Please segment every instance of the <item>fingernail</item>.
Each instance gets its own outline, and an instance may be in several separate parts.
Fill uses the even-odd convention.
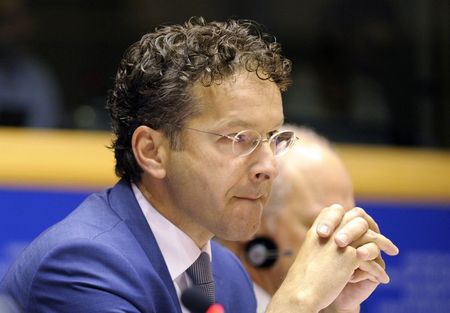
[[[336,235],[336,239],[338,240],[341,245],[346,246],[348,243],[348,239],[349,241],[348,235],[344,233],[340,233]]]
[[[327,225],[323,224],[318,228],[319,233],[326,235],[330,234],[329,233],[329,227]]]
[[[383,276],[381,275],[378,277],[377,278],[378,281],[383,284],[388,284],[390,282],[390,278],[386,273],[386,276]]]
[[[391,247],[387,250],[385,251],[388,255],[393,256],[397,255],[399,254],[399,250],[398,247],[394,246],[392,247]]]

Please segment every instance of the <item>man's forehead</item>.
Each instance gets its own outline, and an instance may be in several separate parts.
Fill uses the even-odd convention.
[[[204,85],[201,80],[199,80],[190,86],[190,90],[191,94],[200,99],[205,97],[210,98],[214,98],[224,96],[233,98],[239,96],[243,93],[248,93],[248,91],[256,91],[261,94],[265,94],[273,88],[277,90],[279,93],[281,92],[278,86],[272,80],[264,80],[260,78],[253,72],[248,72],[244,73],[238,73],[223,79],[219,81],[213,82],[209,85]]]
[[[208,119],[209,120],[208,124],[211,129],[218,130],[230,130],[228,131],[237,130],[250,129],[262,132],[268,132],[280,129],[284,122],[284,118],[283,114],[275,114],[276,108],[269,114],[264,114],[261,112],[253,114],[252,111],[246,110],[234,110],[230,111],[222,110],[213,117]]]
[[[235,76],[234,79],[227,79],[219,84],[214,84],[210,86],[203,86],[198,83],[191,88],[192,100],[201,113],[196,117],[199,119],[208,119],[211,127],[218,129],[228,129],[237,127],[244,128],[253,128],[272,129],[281,127],[284,119],[280,91],[278,87],[274,82],[261,80],[253,73],[248,73]]]

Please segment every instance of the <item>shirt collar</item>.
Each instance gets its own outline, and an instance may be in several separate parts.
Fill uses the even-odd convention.
[[[138,203],[153,233],[163,256],[171,277],[174,280],[188,269],[199,256],[201,252],[207,252],[212,261],[212,257],[210,241],[201,249],[199,249],[193,240],[189,236],[158,212],[148,201],[136,185],[132,183],[132,189]]]
[[[271,299],[271,295],[265,291],[262,287],[255,283],[253,283],[254,290],[257,303],[257,313],[261,313],[266,312],[266,309]]]

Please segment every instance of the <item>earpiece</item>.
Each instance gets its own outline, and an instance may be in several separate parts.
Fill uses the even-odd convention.
[[[276,262],[279,255],[288,256],[292,255],[292,250],[287,250],[279,253],[277,244],[271,238],[264,236],[260,236],[246,243],[245,247],[246,257],[247,261],[253,266],[257,268],[268,268],[272,266]]]

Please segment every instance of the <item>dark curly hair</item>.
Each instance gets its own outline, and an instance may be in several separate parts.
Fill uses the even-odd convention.
[[[116,174],[120,177],[126,178],[136,182],[140,181],[141,170],[134,157],[131,146],[131,138],[134,131],[139,125],[146,125],[154,129],[162,131],[169,139],[172,149],[181,149],[179,133],[186,120],[198,113],[199,108],[190,99],[189,90],[194,83],[199,82],[206,86],[217,84],[234,74],[237,70],[244,69],[257,74],[260,79],[274,81],[283,92],[290,83],[291,61],[281,55],[281,47],[274,37],[263,32],[260,25],[250,20],[229,20],[225,22],[207,22],[201,17],[193,17],[182,25],[160,26],[154,32],[146,34],[140,40],[129,47],[120,63],[113,88],[109,93],[107,104],[112,120],[112,125],[115,136],[111,146],[114,150],[116,162]]]

